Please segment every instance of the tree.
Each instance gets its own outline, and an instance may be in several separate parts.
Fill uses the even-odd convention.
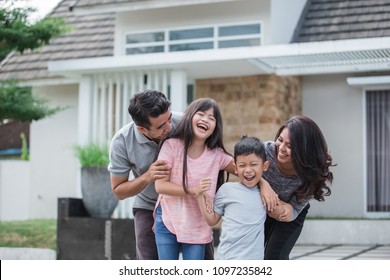
[[[23,53],[26,49],[34,50],[50,42],[50,39],[58,37],[70,29],[64,24],[64,19],[47,17],[33,24],[28,21],[28,18],[30,14],[36,11],[36,9],[30,7],[22,8],[15,8],[12,0],[4,0],[1,2],[0,13],[0,60],[3,60],[10,52],[15,50]]]
[[[24,8],[15,8],[13,0],[2,0],[0,3],[0,61],[4,59],[10,52],[15,51],[22,53],[26,50],[33,50],[48,44],[50,40],[61,35],[70,30],[65,24],[64,20],[60,18],[53,18],[47,17],[35,23],[29,23],[28,16],[36,10],[30,7]],[[57,107],[52,109],[47,106],[47,100],[38,97],[31,94],[31,87],[22,86],[18,86],[18,81],[14,80],[0,81],[0,123],[6,119],[15,119],[30,122],[33,120],[38,120],[51,115],[64,108]]]
[[[29,122],[33,120],[38,120],[43,118],[54,114],[59,111],[63,109],[62,107],[49,108],[47,105],[47,100],[37,96],[31,94],[31,87],[23,87],[17,85],[17,81],[13,80],[8,80],[6,81],[0,81],[0,123],[6,119],[15,119],[24,122],[24,121]]]

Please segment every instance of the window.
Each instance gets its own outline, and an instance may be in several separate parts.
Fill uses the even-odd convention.
[[[390,212],[390,126],[390,91],[368,91],[366,94],[366,111],[367,115],[366,119],[367,135],[367,212]]]
[[[126,35],[126,40],[125,51],[126,55],[132,55],[146,53],[175,52],[181,51],[198,50],[224,48],[231,48],[257,46],[261,45],[261,23],[245,23],[233,25],[218,25],[214,26],[185,28],[178,29],[162,30],[139,33],[130,33]]]
[[[150,53],[163,52],[164,50],[164,46],[165,36],[164,32],[150,32],[148,33],[137,33],[126,36],[126,45],[131,47],[126,48],[126,55],[130,55],[146,53]]]
[[[239,25],[223,26],[219,27],[219,48],[227,48],[249,46],[260,46],[260,24],[245,24],[243,25]]]

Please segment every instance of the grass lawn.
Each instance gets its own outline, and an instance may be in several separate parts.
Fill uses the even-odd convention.
[[[44,248],[56,250],[56,235],[57,221],[53,219],[51,220],[37,220],[15,221],[0,221],[0,247],[15,247],[38,248]]]

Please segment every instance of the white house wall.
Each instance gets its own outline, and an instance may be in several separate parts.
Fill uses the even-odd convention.
[[[31,183],[31,202],[30,207],[31,218],[57,218],[57,197],[77,197],[79,193],[78,184],[78,161],[74,155],[73,148],[77,143],[78,139],[78,120],[78,110],[77,106],[78,98],[78,86],[72,85],[64,85],[62,86],[56,86],[40,87],[34,88],[34,94],[39,93],[40,96],[50,99],[50,106],[68,106],[70,107],[52,116],[38,121],[34,121],[31,126],[30,139]]]
[[[236,1],[212,4],[204,5],[199,5],[179,7],[167,9],[155,9],[129,12],[118,14],[116,22],[116,27],[114,52],[115,56],[124,55],[124,40],[126,32],[149,30],[160,30],[166,28],[172,28],[203,25],[222,24],[234,22],[251,21],[257,21],[261,20],[263,24],[262,28],[262,32],[264,32],[265,44],[269,44],[270,32],[269,28],[270,24],[270,19],[269,15],[270,5],[269,1],[241,0],[243,1]]]
[[[25,220],[30,218],[30,193],[31,189],[30,178],[30,170],[31,166],[29,161],[18,160],[0,160],[0,221],[9,220]]]
[[[301,14],[306,4],[307,0],[271,0],[271,22],[270,39],[273,44],[285,44],[290,43],[299,20]]]
[[[310,217],[363,217],[364,213],[364,195],[365,191],[364,186],[363,158],[364,153],[363,140],[363,94],[361,89],[350,87],[346,82],[347,75],[322,75],[320,76],[307,76],[303,78],[302,86],[303,98],[303,114],[307,115],[315,120],[322,130],[327,140],[328,146],[334,162],[338,165],[333,168],[334,180],[332,187],[332,195],[326,198],[324,202],[313,202],[309,211]]]

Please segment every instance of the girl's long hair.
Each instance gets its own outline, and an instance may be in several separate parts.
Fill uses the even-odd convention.
[[[324,201],[324,196],[328,196],[331,194],[331,190],[328,185],[332,183],[333,179],[333,174],[329,169],[336,164],[332,164],[332,158],[328,151],[328,147],[325,139],[320,129],[316,123],[306,116],[299,115],[291,118],[277,132],[275,140],[279,137],[284,128],[288,128],[290,141],[293,165],[298,175],[301,179],[303,183],[295,192],[298,202],[302,199],[313,198],[319,201]]]
[[[204,112],[212,108],[214,112],[214,116],[216,121],[216,125],[214,130],[212,134],[207,138],[205,143],[208,149],[221,148],[225,153],[229,154],[226,150],[223,143],[223,125],[222,116],[219,108],[217,104],[214,99],[208,98],[200,98],[193,101],[187,108],[184,113],[184,115],[173,134],[172,134],[171,138],[176,138],[182,140],[184,144],[183,165],[183,175],[182,180],[183,188],[186,194],[188,194],[187,165],[187,160],[188,150],[192,143],[192,138],[194,133],[192,127],[192,120],[195,114],[200,111]],[[217,190],[225,181],[224,171],[222,169],[219,173],[217,183]],[[227,178],[228,180],[228,173]]]

